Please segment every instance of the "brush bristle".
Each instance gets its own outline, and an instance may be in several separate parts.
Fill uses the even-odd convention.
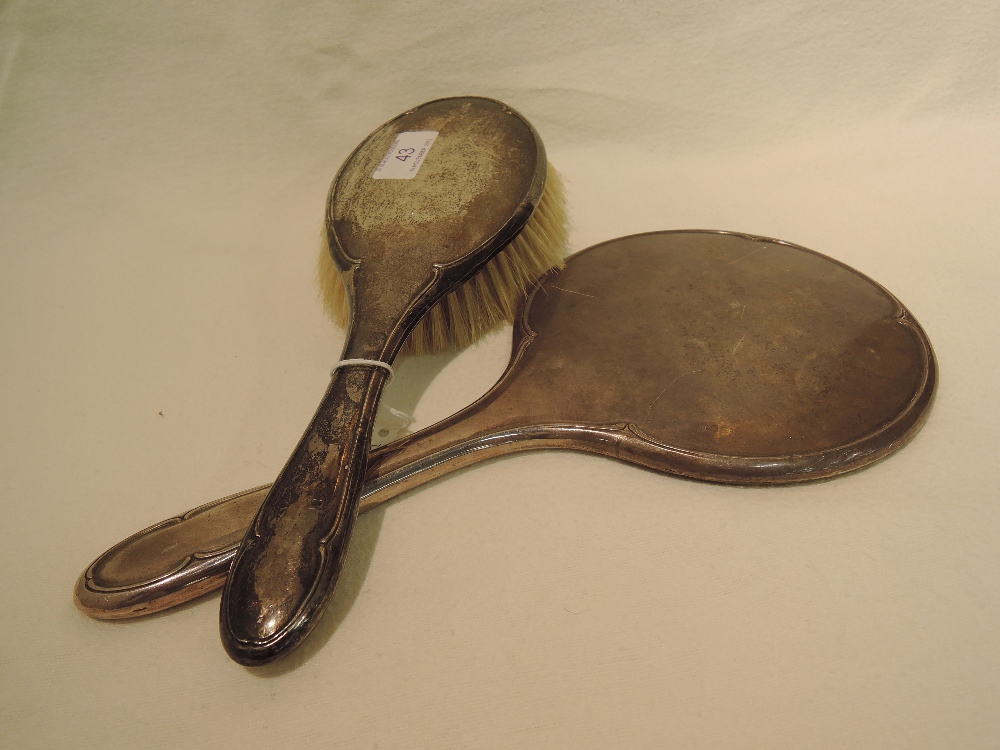
[[[549,271],[564,267],[567,242],[567,220],[563,183],[557,172],[548,164],[545,187],[538,205],[519,235],[470,280],[444,297],[428,311],[411,332],[400,353],[408,355],[434,353],[464,348],[513,320],[521,300],[536,281]],[[335,323],[345,330],[349,323],[350,309],[342,276],[331,259],[324,229],[318,268],[318,277],[324,306]]]

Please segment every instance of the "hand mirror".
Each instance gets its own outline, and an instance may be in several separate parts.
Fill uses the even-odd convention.
[[[636,235],[602,243],[572,256],[563,271],[548,276],[526,300],[515,329],[510,365],[496,385],[475,403],[444,421],[371,452],[361,506],[362,512],[445,473],[501,454],[536,448],[564,448],[596,453],[670,474],[730,484],[782,484],[829,477],[865,466],[906,444],[924,422],[935,390],[936,366],[928,338],[906,308],[884,288],[840,262],[790,243],[742,234],[708,231],[673,231]],[[221,586],[237,547],[268,488],[264,487],[231,496],[155,525],[113,547],[90,566],[77,583],[76,598],[82,610],[100,619],[126,618],[161,610]]]

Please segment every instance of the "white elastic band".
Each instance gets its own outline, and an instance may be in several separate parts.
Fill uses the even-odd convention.
[[[387,371],[390,379],[393,375],[392,367],[387,363],[379,360],[363,359],[345,359],[338,362],[331,370],[331,378],[338,368],[351,365],[366,365],[379,367]]]

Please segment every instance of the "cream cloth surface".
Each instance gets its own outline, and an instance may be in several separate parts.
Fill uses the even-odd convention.
[[[1000,525],[997,301],[1000,297],[1000,3],[800,3],[789,0],[654,3],[214,2],[12,2],[0,8],[0,429],[3,493],[0,564],[5,617],[0,649],[0,747],[567,748],[996,748],[1000,742]],[[937,401],[923,431],[902,452],[862,472],[814,485],[745,490],[680,480],[593,456],[545,451],[492,461],[434,483],[359,521],[343,585],[318,631],[300,652],[273,668],[249,671],[228,660],[218,638],[218,596],[145,620],[111,624],[88,620],[71,603],[74,580],[96,554],[145,526],[215,498],[273,480],[312,414],[344,340],[321,311],[313,276],[327,188],[342,160],[375,127],[408,107],[436,97],[469,93],[501,98],[532,120],[568,185],[575,250],[624,234],[681,227],[738,230],[800,243],[856,267],[898,295],[928,331],[942,373]],[[477,398],[504,369],[509,331],[459,355],[398,361],[383,403],[427,426]]]

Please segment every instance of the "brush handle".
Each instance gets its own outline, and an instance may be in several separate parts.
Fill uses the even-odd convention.
[[[264,665],[293,649],[317,623],[339,577],[358,510],[374,420],[381,391],[388,377],[385,370],[368,365],[350,365],[335,370],[327,391],[303,437],[262,504],[239,549],[222,596],[220,627],[224,647],[235,661],[248,666]]]

